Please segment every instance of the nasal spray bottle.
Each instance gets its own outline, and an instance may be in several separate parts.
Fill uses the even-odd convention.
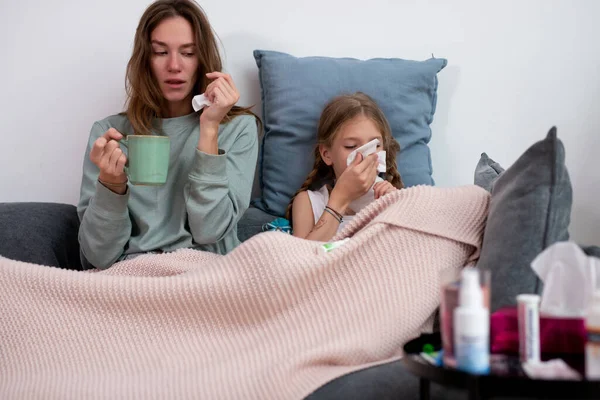
[[[474,374],[488,374],[490,369],[489,344],[489,311],[484,305],[478,270],[474,268],[464,268],[462,275],[459,296],[459,304],[454,311],[454,333],[456,364],[457,368],[463,371]]]

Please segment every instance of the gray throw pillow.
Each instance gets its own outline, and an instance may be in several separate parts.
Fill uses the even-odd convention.
[[[514,164],[498,177],[493,186],[488,218],[484,234],[483,244],[478,265],[491,270],[492,278],[492,312],[501,307],[515,304],[515,297],[522,293],[541,293],[541,283],[529,265],[533,259],[547,247],[556,242],[569,240],[568,229],[572,204],[572,188],[565,162],[565,149],[558,137],[554,126],[545,139],[533,144]]]
[[[482,153],[479,161],[476,167],[474,175],[474,184],[483,188],[489,192],[491,192],[495,181],[505,170],[500,164],[496,162],[492,159],[485,153]]]

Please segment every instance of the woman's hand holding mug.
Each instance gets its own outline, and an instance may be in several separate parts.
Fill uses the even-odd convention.
[[[114,128],[109,128],[104,135],[99,138],[94,142],[90,155],[90,159],[100,170],[99,181],[115,193],[122,194],[126,192],[127,176],[124,171],[127,158],[119,146],[119,142],[124,136]]]

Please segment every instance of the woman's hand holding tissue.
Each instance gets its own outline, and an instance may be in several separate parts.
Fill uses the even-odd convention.
[[[376,182],[373,188],[374,191],[374,195],[375,199],[378,199],[396,190],[398,190],[388,181],[387,181]]]
[[[126,190],[127,177],[124,171],[124,167],[127,161],[127,158],[121,149],[118,141],[122,139],[123,135],[114,128],[110,128],[100,137],[95,141],[90,152],[90,159],[100,170],[98,181],[110,190],[118,194],[123,194]]]
[[[204,94],[212,104],[204,110],[200,118],[201,125],[207,125],[211,124],[217,127],[230,110],[236,104],[240,97],[239,93],[232,78],[229,74],[218,72],[212,72],[205,75],[210,79],[214,79],[207,87]]]
[[[201,133],[198,145],[199,150],[209,154],[218,154],[218,130],[220,124],[232,107],[236,104],[240,97],[239,93],[230,75],[220,72],[211,72],[206,74],[207,78],[214,79],[207,87],[204,93],[206,97],[212,104],[205,108],[200,117],[200,131]]]
[[[377,176],[377,171],[378,159],[377,154],[371,154],[363,159],[363,155],[359,153],[354,160],[343,172],[337,180],[330,197],[329,205],[340,212],[343,213],[352,201],[364,195],[373,185]]]

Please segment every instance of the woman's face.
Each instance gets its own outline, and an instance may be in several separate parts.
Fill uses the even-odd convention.
[[[151,67],[153,73],[165,99],[169,102],[169,107],[172,112],[177,108],[191,109],[191,103],[192,91],[197,80],[198,59],[196,53],[196,45],[191,24],[181,16],[164,19],[151,33],[151,44],[152,48]]]

